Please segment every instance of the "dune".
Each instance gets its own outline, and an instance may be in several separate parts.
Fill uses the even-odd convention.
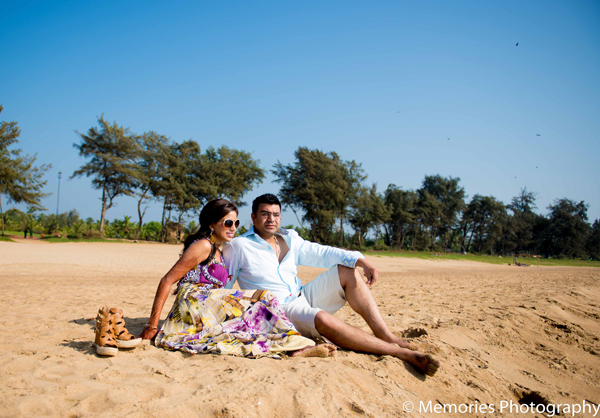
[[[214,355],[195,355],[165,351],[147,343],[133,350],[122,350],[115,358],[98,357],[93,347],[95,316],[100,305],[123,308],[128,329],[137,336],[148,321],[157,282],[177,259],[182,247],[162,244],[86,243],[47,244],[22,240],[18,243],[0,242],[0,394],[0,417],[46,416],[77,417],[97,416],[302,417],[406,417],[434,416],[436,406],[446,416],[521,416],[514,408],[557,404],[584,407],[574,416],[593,416],[600,400],[600,269],[559,267],[522,268],[462,261],[425,260],[383,257],[368,257],[380,270],[380,278],[372,290],[391,329],[438,358],[442,365],[435,377],[425,377],[398,359],[340,350],[331,358],[248,359]],[[368,330],[363,320],[347,306],[336,315],[361,329]],[[306,283],[323,269],[301,268],[299,275]],[[161,318],[165,317],[173,300],[171,295]]]

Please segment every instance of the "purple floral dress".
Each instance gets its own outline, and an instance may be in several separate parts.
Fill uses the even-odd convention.
[[[217,261],[203,265],[199,265],[187,273],[178,283],[175,303],[156,337],[156,345],[171,350],[180,350],[192,353],[209,353],[253,357],[271,356],[278,359],[278,352],[286,351],[286,345],[296,350],[306,339],[304,346],[313,345],[312,341],[301,337],[280,306],[275,296],[268,290],[245,290],[223,289],[229,279],[225,265]]]

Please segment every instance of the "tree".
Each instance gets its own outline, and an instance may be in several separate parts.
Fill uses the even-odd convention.
[[[475,238],[475,243],[477,246],[477,252],[491,252],[502,233],[502,229],[506,219],[506,209],[503,203],[498,201],[493,197],[476,194],[467,206],[463,216],[464,225],[470,225],[462,231],[466,235],[470,229],[471,233],[468,243],[465,248],[470,249],[472,239]]]
[[[344,243],[345,237],[343,224],[346,220],[351,203],[355,200],[363,182],[366,180],[367,176],[362,168],[362,165],[354,160],[346,161],[342,164],[338,164],[339,169],[341,170],[344,181],[341,192],[340,199],[334,202],[339,220],[339,244],[341,247]]]
[[[397,245],[398,249],[402,249],[406,236],[410,228],[416,221],[415,210],[417,202],[417,195],[413,190],[405,191],[393,184],[390,184],[386,190],[384,196],[384,202],[390,209],[390,218],[385,224],[385,228],[387,239],[387,246]]]
[[[425,176],[421,189],[417,191],[419,195],[419,204],[421,219],[431,231],[431,248],[433,249],[436,237],[441,237],[444,249],[446,249],[452,239],[452,234],[457,228],[458,215],[464,207],[465,192],[463,187],[459,186],[460,178],[444,177],[438,174],[434,176]]]
[[[582,257],[586,255],[585,246],[585,242],[589,228],[587,213],[588,205],[582,201],[578,203],[566,198],[561,199],[555,199],[554,204],[547,206],[550,211],[548,218],[549,222],[549,240],[548,244],[551,255],[556,255],[572,257]]]
[[[160,169],[159,174],[160,178],[152,183],[152,193],[155,197],[163,199],[163,208],[161,220],[161,240],[165,242],[167,235],[167,226],[171,221],[172,210],[178,212],[178,226],[187,212],[198,208],[203,201],[195,195],[201,195],[200,191],[204,186],[203,178],[205,171],[202,160],[200,146],[193,139],[179,143],[173,143],[162,151],[157,157]]]
[[[144,134],[138,138],[140,151],[135,166],[137,173],[135,180],[137,193],[135,194],[139,197],[137,206],[139,221],[135,239],[139,239],[143,223],[143,217],[147,209],[147,205],[142,211],[143,202],[154,196],[149,195],[155,183],[159,182],[165,174],[164,157],[169,146],[170,140],[165,136],[152,131]]]
[[[163,198],[162,235],[164,241],[166,237],[166,226],[170,220],[172,210],[178,213],[177,227],[182,225],[185,214],[211,199],[222,197],[227,198],[239,206],[245,204],[242,200],[243,196],[264,178],[264,171],[249,153],[223,146],[216,150],[212,147],[208,147],[206,153],[202,155],[200,147],[195,141],[189,140],[179,144],[175,143],[164,149],[162,153],[157,156],[158,165],[157,180],[152,183],[152,192],[154,196]]]
[[[509,239],[512,243],[516,252],[520,253],[532,250],[531,246],[534,244],[533,235],[533,231],[536,215],[532,210],[537,208],[535,204],[537,194],[533,192],[529,192],[526,188],[522,188],[519,196],[513,197],[511,204],[506,207],[512,211],[512,216],[509,221],[509,227],[511,231],[511,236]]]
[[[334,152],[328,153],[318,150],[310,150],[305,147],[300,147],[294,153],[296,160],[294,164],[284,165],[278,161],[271,172],[277,178],[273,181],[281,184],[279,196],[283,205],[290,207],[293,211],[300,210],[304,212],[303,220],[311,223],[312,240],[316,242],[331,242],[332,228],[335,217],[345,197],[348,186],[344,175],[344,171],[341,167],[342,163],[338,155]]]
[[[380,225],[389,220],[390,212],[383,199],[377,192],[376,184],[373,184],[372,187],[362,187],[359,191],[348,220],[355,230],[358,238],[359,247],[362,247],[365,238],[367,233],[370,228],[375,228],[376,232],[375,243],[377,243],[378,231]]]
[[[595,260],[600,260],[600,224],[599,220],[595,220],[591,228],[586,241],[586,247],[589,257]]]
[[[245,194],[263,181],[266,172],[259,166],[259,161],[253,159],[250,153],[222,146],[216,149],[210,145],[203,156],[203,172],[194,173],[200,181],[201,186],[196,188],[193,192],[197,198],[206,200],[223,197],[228,199],[238,206],[247,204],[241,200]]]
[[[0,217],[2,220],[2,236],[4,236],[5,229],[1,195],[6,195],[8,202],[21,203],[25,203],[31,207],[41,210],[45,209],[41,204],[40,200],[50,195],[47,193],[43,193],[42,190],[46,183],[42,178],[45,172],[52,168],[51,164],[43,164],[39,166],[34,165],[37,155],[31,156],[22,153],[22,149],[15,149],[9,150],[10,146],[17,143],[21,132],[18,126],[17,122],[7,122],[3,121],[0,125]],[[0,105],[0,114],[4,107]]]
[[[104,232],[105,217],[106,211],[113,206],[115,198],[121,195],[132,196],[136,186],[137,172],[135,168],[135,163],[139,150],[135,135],[131,134],[128,128],[124,128],[115,122],[111,125],[106,121],[103,114],[98,120],[99,127],[93,127],[89,129],[87,134],[77,133],[81,138],[81,143],[72,145],[79,151],[79,155],[91,160],[76,170],[70,178],[85,176],[92,177],[92,187],[102,190],[102,206],[100,224],[100,233]]]

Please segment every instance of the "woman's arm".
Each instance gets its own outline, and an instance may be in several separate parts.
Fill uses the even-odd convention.
[[[139,337],[146,339],[151,339],[158,333],[158,325],[160,316],[165,303],[169,295],[172,285],[181,279],[188,272],[209,256],[211,249],[211,244],[206,240],[202,239],[191,245],[177,262],[164,277],[160,280],[153,303],[151,315],[148,324]]]

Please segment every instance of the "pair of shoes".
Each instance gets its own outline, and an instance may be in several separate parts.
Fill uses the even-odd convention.
[[[94,346],[98,355],[109,356],[115,356],[118,352],[118,348],[134,348],[141,344],[141,338],[136,338],[126,330],[123,315],[123,311],[116,308],[111,308],[107,311],[105,307],[101,307],[98,312],[96,319],[95,338]]]

